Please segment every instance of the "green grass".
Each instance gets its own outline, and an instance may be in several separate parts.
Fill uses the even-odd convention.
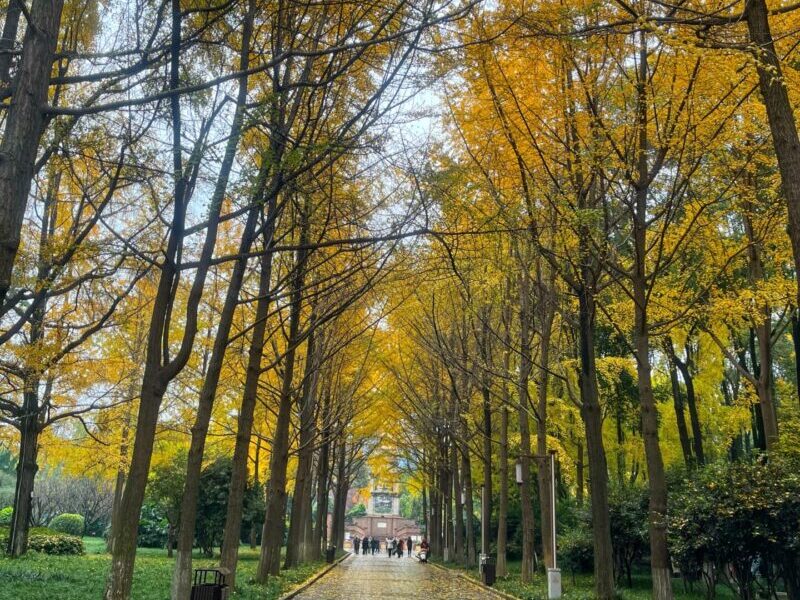
[[[84,538],[85,554],[81,556],[50,556],[34,553],[15,560],[0,555],[0,599],[39,600],[43,598],[56,598],[60,600],[81,600],[101,597],[111,558],[105,551],[105,541],[99,538]],[[284,572],[263,586],[252,583],[258,561],[258,551],[245,546],[240,549],[240,557],[237,575],[237,593],[231,596],[238,600],[271,600],[306,580],[322,567],[324,563],[314,563]],[[134,600],[168,600],[173,560],[166,557],[166,551],[161,549],[139,549],[136,561],[132,596]],[[194,568],[215,566],[215,560],[197,554],[194,559]]]
[[[512,561],[508,563],[509,574],[507,578],[497,578],[494,588],[524,600],[547,600],[547,581],[544,573],[538,571],[533,583],[525,585],[520,581],[520,563]],[[577,574],[573,577],[571,573],[562,570],[562,599],[567,600],[592,600],[594,583],[591,574]],[[631,589],[620,585],[618,589],[619,598],[625,600],[648,600],[652,598],[650,577],[645,571],[633,573]],[[686,590],[681,579],[677,578],[672,580],[676,600],[700,600],[706,598],[704,585],[695,585],[693,590]],[[439,563],[448,568],[460,571],[470,577],[480,580],[478,569],[468,571],[456,563]],[[727,588],[718,585],[716,598],[725,599],[734,597]]]

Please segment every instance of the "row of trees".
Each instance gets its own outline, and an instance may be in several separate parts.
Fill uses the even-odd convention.
[[[203,468],[218,454],[231,456],[220,562],[235,574],[246,490],[266,485],[258,581],[278,572],[290,492],[287,567],[318,556],[325,543],[343,540],[346,490],[367,455],[378,420],[366,410],[374,379],[369,356],[372,333],[385,308],[375,305],[372,289],[388,275],[387,263],[407,220],[406,207],[391,200],[395,176],[385,140],[399,109],[420,84],[412,77],[415,60],[434,27],[463,18],[469,4],[395,1],[305,3],[261,0],[183,1],[10,0],[5,5],[0,57],[0,120],[0,416],[3,438],[18,451],[8,553],[16,557],[26,552],[40,462],[116,477],[108,546],[112,557],[105,598],[129,599],[142,510],[148,485],[152,494],[180,497],[174,513],[177,551],[171,597],[188,598]],[[179,490],[160,490],[159,468],[166,460],[186,469]],[[334,491],[332,540],[327,527],[329,492]]]
[[[474,500],[482,486],[481,521],[496,520],[496,536],[486,527],[483,549],[496,539],[499,574],[506,573],[509,480],[517,462],[521,477],[522,580],[532,579],[540,547],[545,567],[553,566],[549,452],[558,452],[561,492],[582,502],[589,487],[596,598],[614,598],[614,558],[609,503],[610,489],[647,481],[649,559],[654,599],[673,598],[668,537],[669,469],[781,454],[781,435],[796,426],[798,414],[797,359],[798,342],[797,171],[792,158],[799,148],[793,104],[798,89],[795,70],[796,6],[750,0],[739,3],[602,2],[569,4],[501,2],[478,11],[453,34],[462,49],[457,60],[442,59],[433,67],[443,75],[447,152],[432,152],[416,181],[440,232],[463,233],[418,249],[420,286],[404,309],[390,317],[397,335],[395,356],[386,362],[407,409],[405,424],[420,442],[408,458],[420,469],[433,551],[475,565]]]

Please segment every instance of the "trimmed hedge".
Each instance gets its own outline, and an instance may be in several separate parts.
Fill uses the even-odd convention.
[[[65,513],[57,516],[51,521],[49,527],[56,532],[79,537],[83,535],[85,526],[85,521],[83,515],[75,514]]]
[[[28,550],[40,552],[50,555],[82,555],[84,551],[83,541],[80,537],[58,533],[50,535],[36,534],[29,536]]]
[[[82,555],[84,551],[83,540],[79,537],[60,533],[48,528],[40,527],[32,527],[29,532],[29,541],[28,546],[29,550],[52,555]],[[6,547],[9,535],[9,531],[8,527],[0,527],[0,551]]]

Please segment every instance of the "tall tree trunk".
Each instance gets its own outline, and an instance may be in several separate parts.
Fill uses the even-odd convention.
[[[476,546],[474,517],[474,495],[471,466],[469,455],[467,449],[465,449],[461,456],[463,484],[464,484],[466,520],[465,518],[466,535],[465,537],[466,551],[465,566],[470,569],[476,566]]]
[[[677,428],[685,464],[688,468],[692,468],[693,464],[692,450],[685,419],[683,397],[678,378],[676,364],[676,358],[672,341],[668,336],[663,343],[669,359],[669,369],[673,400],[673,404],[676,416]]]
[[[501,412],[499,460],[500,481],[497,534],[497,556],[496,573],[498,577],[506,577],[508,573],[506,559],[507,537],[508,493],[508,406],[505,400]],[[504,384],[504,396],[508,394]]]
[[[492,419],[491,392],[491,352],[489,318],[489,311],[485,309],[482,316],[483,323],[480,338],[480,349],[482,360],[481,386],[483,419],[482,428],[482,449],[483,453],[482,460],[483,480],[481,498],[481,555],[489,555],[491,542],[490,538],[492,509]]]
[[[611,540],[608,501],[608,476],[606,456],[603,444],[602,425],[602,412],[599,401],[594,340],[596,311],[594,296],[589,287],[585,287],[578,292],[579,304],[579,335],[581,414],[584,422],[589,469],[589,486],[593,536],[594,560],[595,596],[600,600],[612,600],[615,596],[613,574],[613,556]],[[594,275],[588,267],[584,265],[581,279],[585,282],[592,282]]]
[[[520,495],[522,518],[522,554],[521,577],[523,583],[531,583],[535,570],[534,521],[534,515],[531,485],[531,447],[529,417],[529,381],[532,368],[531,349],[530,277],[525,264],[521,263],[521,272],[519,278],[519,297],[520,345],[520,361],[518,379],[518,416],[520,435],[519,462],[522,468]]]
[[[235,581],[244,498],[246,488],[250,442],[252,435],[255,408],[258,397],[258,390],[269,308],[272,300],[271,287],[273,252],[265,252],[260,261],[259,289],[255,312],[255,320],[249,348],[245,381],[237,423],[237,431],[232,463],[231,477],[220,561],[220,565],[229,571],[228,583],[232,589],[235,585]],[[265,249],[270,249],[274,242],[274,233],[278,216],[277,198],[274,187],[269,193],[266,214],[266,221],[263,236]],[[256,470],[256,482],[259,475]]]
[[[310,560],[318,560],[321,556],[323,535],[327,527],[329,480],[330,440],[330,430],[329,426],[330,412],[330,394],[326,392],[323,398],[322,415],[321,419],[322,425],[321,435],[322,439],[318,456],[318,468],[316,498],[317,508],[316,523],[314,531]]]
[[[550,461],[547,457],[547,399],[550,371],[549,359],[552,328],[555,312],[555,302],[551,292],[551,282],[543,282],[539,273],[539,285],[540,290],[538,307],[540,335],[539,366],[539,379],[537,393],[537,452],[539,456],[538,481],[541,529],[543,555],[546,568],[554,568],[553,539],[554,528],[552,499],[554,495],[551,490],[552,479]]]
[[[260,557],[256,580],[261,583],[265,582],[268,575],[278,575],[280,568],[280,551],[285,526],[287,469],[289,454],[289,436],[296,355],[299,338],[301,313],[305,272],[308,255],[307,249],[310,206],[310,200],[307,199],[301,215],[300,235],[291,293],[289,324],[287,347],[283,362],[283,378],[279,401],[278,414],[274,434],[270,459],[270,477],[267,490],[267,505],[262,540]]]
[[[347,444],[342,440],[337,451],[336,483],[334,497],[333,515],[331,533],[331,537],[329,545],[334,547],[340,551],[344,549],[344,525],[347,495],[347,491],[349,487],[349,479],[347,475],[346,460]]]
[[[444,561],[450,561],[454,560],[453,551],[453,534],[454,530],[453,521],[453,474],[450,467],[447,463],[447,457],[450,454],[445,450],[443,454],[442,466],[443,506],[443,538],[444,542],[443,557]],[[454,443],[451,441],[446,447]]]
[[[638,387],[642,433],[646,458],[649,490],[649,528],[652,582],[652,592],[654,600],[671,600],[673,596],[671,581],[671,567],[668,554],[666,530],[667,489],[662,455],[659,442],[658,415],[652,388],[650,353],[650,336],[648,318],[648,301],[647,246],[648,208],[647,203],[651,178],[648,160],[650,149],[648,137],[648,100],[646,87],[649,75],[646,32],[641,31],[638,53],[637,78],[637,110],[636,173],[632,214],[634,261],[631,280],[634,309],[634,347],[637,366]]]
[[[800,309],[794,308],[792,312],[791,320],[792,324],[792,338],[795,357],[795,388],[798,400],[800,401],[800,318],[797,313],[800,313]]]
[[[54,60],[64,0],[33,0],[28,13],[32,21],[26,29],[22,45],[20,62],[14,79],[12,93],[5,119],[5,128],[0,146],[0,307],[4,305],[10,285],[15,259],[20,242],[24,216],[34,174],[34,165],[41,137],[46,126],[46,119],[43,110],[47,103],[51,69]],[[7,19],[14,16],[14,12],[9,8]],[[13,23],[7,22],[6,26],[11,28]]]
[[[577,445],[576,474],[576,501],[579,507],[583,507],[584,495],[584,448],[583,443],[579,441]]]
[[[753,372],[760,410],[758,416],[761,420],[761,431],[763,431],[765,448],[769,451],[778,438],[778,427],[777,416],[773,398],[772,363],[772,322],[771,307],[765,302],[758,309],[759,316],[753,328],[757,342],[759,370]],[[746,203],[743,218],[745,229],[748,240],[748,254],[749,278],[751,285],[755,287],[763,283],[765,279],[765,274],[761,251],[761,240],[757,239],[750,213],[755,210],[751,203]],[[751,187],[756,188],[757,184],[753,182]]]
[[[465,560],[464,543],[465,526],[464,525],[464,508],[462,498],[464,494],[464,489],[459,470],[459,458],[460,454],[458,444],[454,442],[450,449],[450,467],[452,486],[452,496],[455,504],[454,515],[454,522],[452,546],[454,553],[452,560],[464,563]]]
[[[489,387],[488,374],[486,374],[483,386],[483,479],[481,499],[481,554],[486,555],[490,554],[491,536],[492,498],[493,491],[492,486],[492,424],[491,391]]]
[[[744,14],[756,59],[756,64],[759,80],[759,87],[766,111],[782,183],[782,189],[788,211],[788,227],[796,273],[800,273],[800,143],[794,113],[787,90],[780,59],[776,51],[769,21],[769,15],[766,0],[745,0],[744,5]],[[777,419],[772,405],[764,407],[762,402],[762,412],[765,422],[766,447],[770,450],[777,439]],[[800,307],[800,278],[797,278],[797,295],[795,306]]]
[[[13,557],[18,557],[26,552],[32,511],[32,497],[36,474],[38,470],[38,439],[42,430],[41,421],[49,403],[52,384],[52,375],[48,380],[43,399],[40,388],[43,374],[41,365],[29,359],[24,359],[23,400],[22,410],[17,413],[17,420],[20,437],[20,448],[12,516],[8,544],[8,552]],[[44,282],[47,275],[49,239],[53,233],[57,217],[57,196],[61,178],[57,175],[48,187],[43,208],[37,262],[37,287]],[[25,345],[34,358],[44,341],[47,301],[43,299],[34,310],[30,320],[30,331]]]
[[[18,557],[25,553],[27,548],[29,529],[31,519],[32,499],[35,477],[38,470],[38,440],[40,432],[39,419],[39,394],[38,387],[40,383],[39,377],[26,377],[25,384],[26,388],[23,393],[23,415],[20,419],[20,452],[17,467],[17,474],[12,518],[8,546],[8,553],[13,557]]]
[[[298,458],[288,536],[284,568],[296,567],[307,555],[305,544],[305,528],[311,517],[310,511],[311,502],[314,431],[313,433],[316,398],[316,388],[318,364],[316,334],[312,330],[308,338],[302,396],[300,404],[300,428]],[[314,317],[312,312],[310,327],[314,327]]]
[[[430,540],[430,520],[429,507],[428,500],[427,485],[424,485],[421,492],[422,498],[422,510],[424,525],[424,533],[423,537]]]
[[[180,524],[178,529],[177,557],[173,570],[171,593],[172,600],[179,600],[188,597],[191,588],[192,560],[198,499],[205,444],[211,419],[217,389],[225,355],[247,263],[247,256],[253,241],[257,221],[258,205],[254,204],[249,211],[239,248],[239,257],[235,262],[216,332],[212,351],[200,394],[195,422],[191,430],[191,437],[187,461],[187,468],[180,512]],[[233,153],[238,142],[238,135],[229,137],[229,146],[231,162],[227,163],[229,169],[232,163]],[[231,139],[236,136],[236,141],[231,149]]]
[[[141,375],[138,363],[134,368],[131,378],[127,396],[128,400],[122,424],[118,466],[111,512],[111,528],[107,540],[107,551],[111,552],[113,548],[114,533],[118,528],[119,513],[120,503],[126,480],[129,448],[130,429],[133,409],[132,405],[135,400],[135,396]]]
[[[692,442],[695,456],[697,463],[701,466],[705,464],[705,458],[702,437],[702,430],[700,424],[692,369],[691,358],[687,345],[687,360],[683,361],[677,357],[676,364],[681,373],[685,384],[687,405],[689,409],[691,427],[692,429]]]
[[[13,56],[12,51],[17,38],[19,19],[22,12],[22,0],[9,0],[6,12],[4,24],[0,41],[0,83],[7,85],[11,82],[10,72]]]
[[[254,474],[253,487],[257,493],[261,493],[260,472],[260,462],[261,442],[260,438],[256,438],[256,447],[253,470]],[[255,550],[258,544],[258,526],[260,523],[257,519],[252,518],[250,523],[249,544],[251,550]],[[225,536],[227,532],[223,530],[223,542],[221,546],[220,561],[222,567],[222,559],[224,555],[225,541]],[[228,503],[229,507],[231,504],[231,494],[233,493],[232,486],[229,486]],[[237,425],[237,443],[238,441],[238,423]],[[226,511],[226,522],[228,516]],[[231,588],[235,587],[229,583]],[[252,417],[251,419],[251,429],[252,427]],[[247,477],[245,468],[245,478]],[[232,478],[233,476],[233,467],[232,469]]]
[[[235,312],[248,261],[248,255],[254,239],[260,205],[257,200],[261,197],[266,174],[262,172],[253,204],[248,211],[247,218],[239,246],[238,257],[234,264],[216,332],[210,359],[199,398],[195,422],[191,430],[191,438],[187,461],[187,468],[179,518],[177,556],[173,570],[171,593],[172,600],[182,600],[190,595],[192,568],[192,556],[200,479],[205,445],[217,390]],[[249,79],[244,75],[239,81],[235,111],[211,201],[212,205],[221,204],[226,193],[231,171],[241,136]],[[255,13],[255,0],[250,0],[244,20],[239,65],[239,70],[243,72],[248,69],[253,21]]]
[[[215,248],[222,202],[210,203],[206,234],[192,285],[187,298],[184,330],[179,349],[173,359],[169,357],[170,320],[174,303],[176,287],[179,280],[178,255],[183,242],[186,211],[192,188],[189,181],[196,175],[202,144],[197,142],[186,170],[183,165],[182,126],[180,100],[176,94],[170,98],[172,126],[173,178],[173,217],[152,309],[147,339],[147,350],[130,469],[120,505],[119,531],[114,532],[115,538],[109,575],[103,600],[127,600],[130,596],[138,535],[138,524],[151,461],[160,406],[169,383],[181,372],[190,357],[198,327],[198,311],[211,259]],[[179,86],[182,11],[179,0],[172,0],[170,89],[176,90]]]

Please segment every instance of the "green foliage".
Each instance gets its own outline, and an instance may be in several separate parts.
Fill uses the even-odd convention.
[[[634,487],[626,487],[614,490],[609,500],[609,507],[610,523],[614,560],[615,574],[617,581],[625,580],[628,587],[632,587],[632,568],[635,562],[641,559],[648,547],[649,540],[648,525],[648,494],[646,488]]]
[[[6,526],[11,524],[13,513],[13,507],[10,506],[0,509],[0,526]]]
[[[250,535],[250,531],[255,525],[257,534],[256,539],[257,543],[260,543],[261,526],[266,509],[264,491],[263,485],[248,485],[245,491],[243,511],[243,526],[241,532],[243,541],[246,538],[249,542]]]
[[[29,551],[35,551],[50,555],[82,555],[84,551],[83,543],[80,537],[59,533],[49,535],[35,534],[30,535],[28,545]]]
[[[143,505],[141,512],[138,529],[138,546],[145,548],[166,548],[169,524],[161,506],[152,502],[148,502]]]
[[[574,573],[588,573],[592,572],[594,559],[593,550],[593,540],[591,530],[583,527],[577,527],[567,531],[564,535],[560,536],[558,544],[559,560],[564,570]]]
[[[207,556],[212,556],[214,547],[220,545],[226,516],[228,495],[232,466],[230,458],[219,458],[204,468],[200,477],[200,484],[197,519],[195,533],[197,544]]]
[[[79,556],[60,556],[31,553],[18,559],[0,556],[0,597],[18,600],[40,600],[44,599],[73,600],[84,600],[88,598],[101,598],[110,565],[110,555],[106,553],[104,540],[97,538],[86,538],[86,554]],[[258,549],[241,548],[238,568],[237,591],[235,598],[239,600],[275,600],[288,590],[307,579],[324,565],[313,563],[289,570],[282,570],[278,576],[271,577],[266,585],[252,583],[258,561]],[[169,595],[170,583],[174,560],[167,558],[163,550],[140,548],[137,553],[133,586],[131,597],[136,600],[162,600]],[[215,566],[214,561],[195,556],[195,567],[202,568]]]
[[[354,505],[346,514],[346,520],[349,522],[355,518],[363,516],[367,513],[365,505],[361,503]]]
[[[78,555],[83,554],[84,550],[82,539],[79,537],[66,534],[56,531],[50,528],[40,527],[33,527],[29,529],[28,546],[28,550],[39,552],[50,555]],[[8,542],[9,534],[9,527],[0,526],[0,547],[5,548]]]
[[[708,586],[719,580],[742,592],[743,597],[751,597],[757,584],[774,592],[780,580],[789,589],[800,589],[800,475],[796,461],[773,455],[768,463],[760,458],[750,462],[714,464],[698,472],[673,493],[670,504],[669,526],[671,553],[685,578],[696,581],[702,578]]]
[[[53,518],[49,525],[51,529],[57,532],[65,534],[79,537],[83,535],[85,526],[84,516],[76,514],[64,513]]]

